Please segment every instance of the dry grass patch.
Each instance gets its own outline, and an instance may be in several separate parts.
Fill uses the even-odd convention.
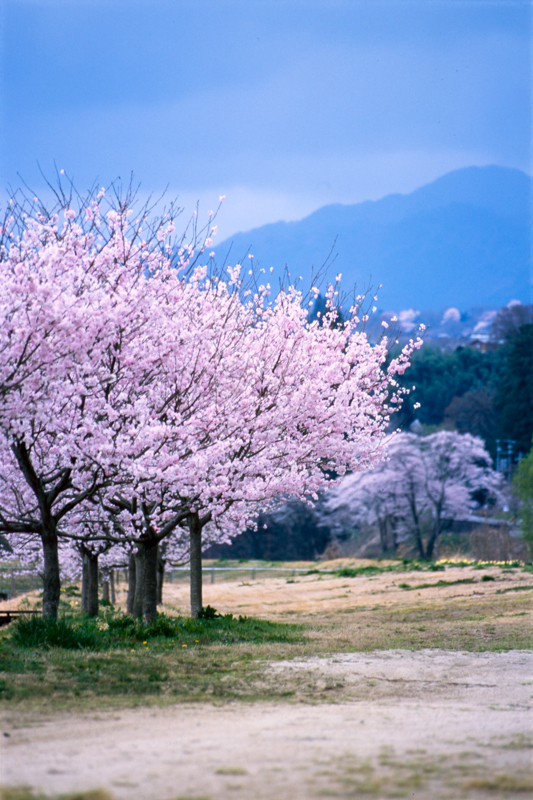
[[[527,571],[494,565],[483,569],[447,565],[444,571],[431,572],[418,569],[340,577],[336,574],[309,574],[289,578],[263,578],[247,584],[235,579],[206,584],[204,601],[224,613],[241,614],[277,622],[299,622],[304,632],[293,640],[264,643],[199,643],[183,648],[180,643],[148,646],[140,650],[91,653],[60,650],[9,652],[9,664],[3,659],[0,633],[0,694],[6,704],[32,709],[80,708],[207,700],[214,703],[251,702],[259,699],[312,702],[339,701],[354,696],[352,687],[346,687],[342,681],[317,682],[291,672],[276,676],[268,669],[271,662],[362,651],[440,649],[478,652],[519,650],[533,647],[533,575]],[[165,612],[173,614],[186,612],[188,588],[185,582],[165,585]],[[343,566],[357,569],[368,564],[344,562]],[[124,600],[123,587],[119,587],[119,602]],[[325,566],[338,569],[339,561]]]
[[[330,759],[329,763],[314,773],[312,784],[314,796],[346,798],[370,797],[389,798],[407,797],[422,800],[429,798],[456,797],[472,798],[489,796],[503,798],[529,797],[533,791],[533,780],[529,771],[521,767],[517,774],[499,773],[493,774],[490,764],[478,752],[469,752],[458,755],[444,754],[434,755],[424,750],[398,756],[388,748],[384,748],[380,757],[362,761],[349,754]]]

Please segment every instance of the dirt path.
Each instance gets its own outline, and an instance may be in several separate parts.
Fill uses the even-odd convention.
[[[323,684],[323,704],[283,704],[173,706],[162,709],[146,708],[96,715],[59,717],[18,727],[15,717],[3,722],[1,783],[8,786],[27,785],[50,794],[104,787],[118,800],[165,800],[188,798],[267,800],[309,800],[327,795],[342,798],[403,796],[415,799],[533,797],[532,753],[533,741],[533,652],[471,653],[426,650],[342,654],[335,657],[278,663],[270,667],[282,677],[286,671]],[[355,699],[341,704],[328,704],[328,687],[338,682],[353,684]]]

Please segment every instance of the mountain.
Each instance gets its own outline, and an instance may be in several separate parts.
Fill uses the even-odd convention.
[[[302,276],[304,287],[326,260],[332,248],[336,258],[327,271],[327,280],[333,280],[340,271],[344,291],[350,290],[355,283],[360,294],[370,285],[375,289],[381,283],[377,305],[382,309],[398,311],[402,309],[440,309],[452,306],[464,310],[474,307],[500,307],[513,300],[531,304],[533,295],[531,263],[532,237],[532,179],[519,170],[494,166],[458,169],[407,195],[394,194],[379,200],[350,205],[335,204],[323,207],[301,221],[273,223],[232,237],[217,246],[218,256],[229,254],[227,263],[234,264],[252,252],[257,265],[268,270],[274,268],[273,287],[286,266],[293,279]]]

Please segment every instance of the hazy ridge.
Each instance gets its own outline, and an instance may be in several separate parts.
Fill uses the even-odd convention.
[[[345,290],[357,284],[358,290],[382,284],[377,305],[383,310],[420,309],[440,309],[453,306],[463,311],[475,307],[498,308],[513,300],[532,303],[532,233],[531,220],[533,179],[519,170],[495,166],[458,169],[407,195],[390,195],[380,200],[350,205],[327,205],[298,222],[279,222],[238,234],[217,245],[217,257],[225,257],[229,250],[229,263],[239,262],[250,251],[259,265],[267,270],[274,266],[274,276],[279,276],[286,264],[292,278],[303,277],[305,284],[326,259],[333,245],[336,258],[326,274],[330,280],[341,271]]]

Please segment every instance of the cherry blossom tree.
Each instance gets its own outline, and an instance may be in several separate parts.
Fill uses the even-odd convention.
[[[172,272],[154,272],[144,292],[155,302],[150,314],[155,338],[142,337],[142,352],[128,360],[141,365],[127,391],[129,401],[122,411],[115,409],[117,418],[126,413],[132,440],[122,449],[121,474],[125,485],[119,490],[113,485],[98,493],[102,507],[113,521],[115,541],[135,544],[135,574],[143,593],[142,612],[146,621],[156,617],[156,574],[158,545],[169,536],[182,553],[184,544],[177,534],[178,526],[187,526],[191,571],[191,605],[193,616],[201,609],[201,549],[214,541],[228,541],[253,521],[259,510],[290,496],[306,497],[319,489],[332,472],[366,469],[380,458],[380,443],[391,406],[387,400],[400,401],[393,377],[406,368],[413,341],[385,372],[386,342],[372,348],[363,334],[357,332],[356,313],[340,327],[333,304],[321,322],[309,322],[299,293],[291,289],[269,302],[267,285],[247,299],[236,267],[226,282],[209,278],[204,270],[197,270],[186,283]],[[113,393],[107,401],[113,407]],[[109,532],[99,534],[108,540]]]
[[[164,264],[178,271],[188,268],[197,256],[194,240],[186,246],[173,240],[173,211],[157,220],[146,222],[146,208],[134,222],[132,195],[115,192],[106,206],[104,190],[81,198],[59,191],[57,206],[50,213],[36,200],[13,198],[2,231],[0,258],[2,285],[0,296],[5,322],[0,332],[0,389],[4,397],[0,412],[0,530],[10,535],[40,535],[44,562],[43,615],[54,617],[57,613],[60,586],[58,538],[74,512],[81,509],[100,488],[119,484],[125,443],[132,442],[133,414],[119,417],[116,407],[130,403],[125,391],[134,383],[133,368],[144,331],[151,322],[144,298],[148,275]],[[117,351],[124,355],[124,361],[117,360]],[[114,391],[113,406],[108,400]]]
[[[330,520],[342,513],[344,520],[348,515],[353,525],[378,527],[382,543],[390,544],[390,533],[396,542],[412,536],[420,559],[428,560],[438,557],[439,537],[449,520],[495,501],[499,496],[500,476],[493,470],[490,457],[481,440],[468,434],[442,431],[424,437],[409,433],[395,434],[387,446],[388,458],[367,473],[349,475],[332,491],[324,506]]]
[[[62,537],[78,542],[88,560],[95,560],[100,546],[132,547],[138,556],[136,575],[145,621],[156,616],[158,546],[166,540],[181,554],[188,548],[191,567],[191,610],[194,617],[201,610],[201,548],[214,541],[227,541],[253,522],[258,512],[290,497],[312,499],[332,474],[364,471],[379,461],[389,416],[401,404],[403,392],[395,380],[408,367],[410,355],[422,342],[414,339],[385,367],[389,344],[386,338],[373,347],[360,327],[357,305],[340,320],[333,287],[327,294],[325,312],[311,322],[302,294],[290,287],[271,299],[268,283],[252,289],[244,284],[241,267],[229,268],[226,279],[194,261],[210,243],[209,236],[186,246],[173,245],[174,222],[169,215],[148,226],[144,217],[133,220],[129,196],[102,210],[103,193],[78,201],[76,211],[63,199],[54,215],[33,207],[34,213],[15,217],[1,253],[0,265],[7,278],[3,301],[9,321],[1,349],[5,364],[5,402],[0,413],[0,531],[13,535],[38,535],[43,548],[44,578],[43,614],[55,616],[59,598],[59,542]],[[15,342],[15,322],[28,345],[22,354]],[[51,319],[42,335],[42,319]]]
[[[290,497],[316,499],[318,490],[335,474],[368,469],[381,458],[381,443],[391,410],[402,401],[395,389],[394,376],[406,368],[410,352],[422,342],[411,342],[386,371],[382,369],[387,353],[387,341],[372,348],[365,335],[357,331],[359,321],[355,308],[347,321],[339,326],[331,291],[326,315],[319,321],[309,322],[300,294],[292,290],[279,295],[259,316],[260,321],[249,328],[244,352],[239,350],[235,374],[241,387],[237,417],[232,411],[226,431],[219,429],[213,443],[225,442],[228,448],[225,461],[214,460],[205,476],[205,490],[197,497],[195,513],[188,517],[191,540],[191,563],[197,563],[197,576],[191,575],[191,602],[193,613],[201,606],[201,534],[205,523],[219,528],[223,538],[230,538],[252,523],[258,512]]]
[[[482,440],[469,434],[458,434],[446,431],[441,431],[426,437],[422,437],[419,442],[423,468],[425,492],[432,515],[432,527],[426,546],[426,558],[430,559],[438,556],[438,545],[444,519],[452,519],[458,515],[486,505],[498,499],[501,476],[493,470],[491,459]]]
[[[395,553],[404,527],[404,521],[407,511],[400,485],[401,477],[397,469],[392,469],[389,461],[383,460],[368,472],[351,474],[345,477],[338,486],[326,492],[320,511],[321,521],[330,531],[333,536],[341,539],[350,534],[354,535],[356,531],[365,535],[378,529],[382,555]]]

